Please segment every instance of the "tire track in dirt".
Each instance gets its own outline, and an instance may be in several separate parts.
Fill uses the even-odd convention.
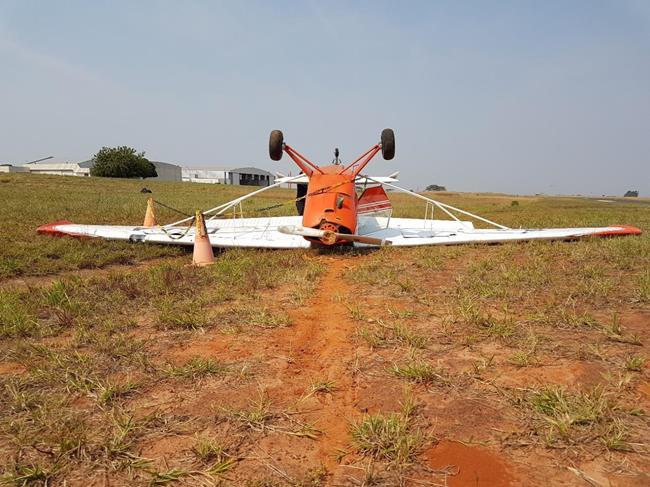
[[[317,395],[318,406],[314,412],[317,427],[322,433],[317,442],[317,459],[333,474],[337,467],[337,455],[349,445],[348,423],[359,413],[356,408],[358,383],[354,373],[355,349],[351,341],[355,328],[346,305],[346,300],[351,296],[352,288],[345,279],[345,274],[352,264],[352,259],[338,256],[327,260],[328,271],[318,283],[314,295],[304,306],[288,311],[293,321],[293,327],[280,330],[272,338],[272,347],[275,354],[289,356],[287,366],[278,373],[282,385],[272,388],[269,393],[287,400],[287,394],[292,394],[294,399],[299,399],[301,394],[306,394],[310,384],[316,380],[328,380],[335,381],[334,393]]]
[[[203,336],[168,351],[167,355],[174,362],[181,363],[194,356],[217,358],[224,361],[241,360],[252,361],[258,369],[255,380],[258,389],[267,395],[273,405],[296,414],[302,421],[311,423],[322,433],[314,440],[282,435],[269,435],[259,439],[256,446],[263,455],[274,459],[278,467],[291,475],[298,475],[307,470],[324,466],[330,474],[328,485],[340,484],[349,472],[339,466],[337,456],[350,446],[349,423],[361,414],[358,404],[359,379],[354,372],[358,349],[353,343],[356,324],[351,318],[347,305],[354,300],[354,286],[344,277],[347,272],[359,264],[359,256],[352,257],[337,255],[315,257],[327,268],[317,279],[311,296],[303,303],[298,305],[280,297],[289,291],[275,291],[274,295],[278,297],[277,306],[290,315],[292,325],[288,327],[268,329],[249,334]],[[255,383],[244,384],[226,392],[222,388],[206,391],[183,406],[183,414],[206,414],[205,405],[216,401],[229,407],[247,407],[255,393]],[[333,393],[310,394],[309,389],[313,381],[335,381]],[[260,465],[250,465],[243,467],[250,477]],[[224,395],[215,400],[215,394]]]

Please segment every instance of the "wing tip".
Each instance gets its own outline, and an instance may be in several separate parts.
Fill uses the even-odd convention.
[[[636,235],[642,235],[642,230],[636,227],[628,225],[612,225],[612,230],[608,230],[597,233],[594,235],[604,237],[613,236]]]
[[[48,235],[59,236],[66,235],[66,233],[56,228],[59,225],[71,224],[72,222],[65,220],[59,220],[43,225],[39,226],[35,231],[39,234],[44,234]]]

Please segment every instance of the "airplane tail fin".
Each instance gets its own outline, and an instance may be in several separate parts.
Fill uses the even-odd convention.
[[[357,206],[359,215],[366,215],[372,213],[383,212],[387,210],[392,210],[392,206],[388,197],[383,187],[381,186],[375,186],[366,188],[360,197]]]

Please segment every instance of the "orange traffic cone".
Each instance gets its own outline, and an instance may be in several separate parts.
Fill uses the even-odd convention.
[[[205,266],[214,263],[214,256],[212,247],[208,236],[203,214],[199,210],[196,213],[196,227],[193,254],[193,265],[200,266]]]
[[[154,201],[153,197],[149,197],[147,201],[147,207],[144,220],[143,227],[153,227],[158,225],[154,212]]]

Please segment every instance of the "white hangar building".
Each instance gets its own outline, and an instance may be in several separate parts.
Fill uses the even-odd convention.
[[[265,170],[253,167],[239,167],[230,166],[226,167],[200,168],[182,168],[182,180],[186,182],[236,185],[259,186],[268,186],[274,183],[275,177],[273,174]]]

